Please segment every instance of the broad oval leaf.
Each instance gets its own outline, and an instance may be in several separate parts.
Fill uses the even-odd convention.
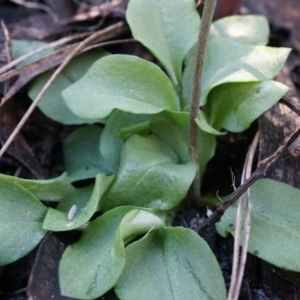
[[[99,150],[99,145],[100,137],[103,129],[95,125],[81,127],[74,131],[68,136],[63,145],[65,169],[68,174],[69,180],[72,182],[85,179],[94,178],[97,174],[102,173],[107,175],[113,173],[113,169],[104,159]]]
[[[107,54],[107,52],[98,50],[92,50],[75,57],[59,75],[46,92],[38,105],[38,106],[45,115],[56,121],[66,124],[77,124],[92,123],[98,121],[104,122],[102,120],[94,120],[81,118],[72,112],[66,105],[61,95],[61,91],[63,90],[81,78],[87,71],[94,62]],[[52,69],[36,77],[30,84],[28,92],[30,98],[34,100],[46,83],[57,69]]]
[[[114,286],[118,279],[123,269],[125,262],[125,251],[123,239],[128,240],[139,234],[145,233],[154,228],[159,228],[164,226],[164,213],[158,211],[142,209],[131,207],[120,207],[106,213],[90,223],[78,242],[68,247],[62,258],[59,271],[61,291],[63,295],[78,299],[93,299],[98,298]]]
[[[22,257],[35,248],[47,232],[48,231],[42,229],[42,223],[48,209],[36,198],[24,188],[13,182],[0,178],[0,185],[1,194],[0,199],[0,250],[0,265],[4,265],[13,262]]]
[[[300,204],[300,190],[284,183],[268,179],[261,179],[254,184],[250,189],[251,193],[252,213],[251,211],[251,227],[248,251],[252,254],[266,261],[283,269],[300,272],[300,242],[299,238],[300,232],[300,222],[299,218]],[[220,222],[216,224],[217,229],[220,235],[224,236],[230,233],[234,235],[234,231],[236,222],[236,204],[227,209]]]
[[[109,117],[103,130],[102,134],[100,138],[100,151],[106,161],[113,167],[115,171],[118,170],[120,162],[120,157],[121,149],[124,143],[123,139],[118,135],[118,130],[122,129],[122,128],[142,123],[143,122],[150,121],[150,115],[133,114],[124,112],[116,109],[112,113]]]
[[[194,232],[190,230],[178,227],[174,228],[168,227],[150,233],[145,237],[140,240],[129,245],[126,249],[126,261],[124,269],[114,289],[121,300],[149,300],[158,299],[171,300],[194,299],[226,299],[226,291],[222,273],[214,255],[205,241]]]
[[[170,146],[154,135],[143,137],[135,135],[128,139],[122,148],[120,166],[114,182],[108,191],[104,196],[100,204],[100,210],[106,211],[115,207],[123,205],[132,205],[166,210],[175,207],[185,197],[195,175],[195,167],[193,163],[189,161],[184,164],[180,164],[177,156]]]
[[[81,79],[63,91],[62,95],[68,107],[76,114],[83,118],[97,119],[108,117],[115,108],[120,110],[137,114],[151,114],[159,112],[165,109],[178,110],[179,106],[179,102],[168,77],[163,73],[161,69],[154,64],[134,56],[122,55],[114,55],[105,57],[96,62]]]
[[[229,83],[221,85],[213,89],[209,95],[206,108],[209,113],[209,122],[215,129],[219,130],[223,128],[229,131],[235,132],[239,132],[247,129],[253,121],[259,117],[263,113],[274,105],[287,91],[288,87],[280,83],[273,81],[265,81],[261,82],[235,83]]]
[[[190,160],[189,143],[189,120],[190,116],[188,112],[171,112],[166,111],[152,116],[151,127],[151,131],[161,139],[167,143],[175,151],[179,158],[181,163],[185,163]],[[215,135],[205,132],[201,128],[198,132],[198,141],[199,159],[200,171],[203,175],[207,162],[211,159],[214,154],[216,144]]]
[[[115,176],[106,176],[100,173],[96,178],[94,187],[90,186],[75,189],[73,193],[64,198],[58,205],[56,209],[52,208],[49,208],[43,223],[43,228],[48,230],[55,231],[67,231],[78,228],[88,222],[96,211],[103,195],[106,191],[112,182]],[[74,211],[74,215],[72,217],[71,209],[75,210]]]
[[[148,48],[166,69],[174,84],[177,85],[181,83],[182,63],[189,49],[196,43],[200,25],[200,19],[193,0],[163,0],[150,0],[146,1],[134,0],[130,0],[128,7],[126,17],[134,37]]]
[[[225,38],[234,40],[242,43],[260,45],[267,45],[269,38],[269,24],[266,18],[262,16],[254,15],[239,15],[237,16],[231,16],[220,19],[214,22],[211,27],[210,34],[210,38]]]
[[[214,39],[209,41],[204,66],[201,97],[201,106],[206,104],[208,93],[215,87],[223,83],[236,82],[252,82],[268,80],[272,79],[280,70],[285,62],[290,51],[288,48],[275,48],[263,46],[256,46],[244,44],[224,38]],[[184,71],[183,82],[183,95],[185,106],[190,104],[192,92],[192,84],[195,61],[195,46],[190,52],[186,61],[186,67]]]

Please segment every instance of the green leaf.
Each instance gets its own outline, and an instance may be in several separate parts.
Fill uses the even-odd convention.
[[[175,151],[179,158],[181,163],[185,163],[190,160],[189,147],[189,116],[190,116],[188,112],[168,112],[166,111],[152,116],[151,131],[161,139],[167,143]],[[215,136],[204,131],[200,129],[198,132],[198,142],[200,171],[202,175],[203,174],[207,163],[212,157],[214,154],[216,143]]]
[[[193,163],[189,161],[184,164],[180,164],[176,153],[164,142],[157,137],[152,135],[146,137],[136,136],[129,137],[122,148],[120,166],[114,182],[100,203],[100,207],[102,211],[106,211],[112,208],[123,205],[132,205],[166,210],[175,207],[186,195],[195,175],[195,167]]]
[[[74,192],[75,188],[71,185],[66,173],[64,173],[58,177],[53,179],[43,180],[28,180],[2,174],[0,174],[0,180],[4,180],[8,182],[14,183],[26,189],[37,198],[44,201],[55,201],[53,202],[59,201]]]
[[[90,186],[82,188],[75,189],[74,192],[67,197],[62,200],[58,205],[56,209],[49,208],[45,219],[43,224],[43,228],[48,230],[55,231],[66,231],[78,228],[88,222],[96,211],[103,195],[106,191],[112,182],[115,176],[107,176],[100,174],[96,177],[96,181],[94,187]],[[68,215],[70,211],[74,205],[76,205],[74,217],[69,221]]]
[[[269,26],[268,22],[266,18],[262,16],[252,15],[246,15],[242,16],[231,16],[220,19],[214,22],[211,27],[210,34],[210,38],[225,38],[234,40],[243,43],[257,45],[267,45],[269,38]]]
[[[116,109],[112,113],[109,117],[105,126],[102,134],[100,138],[100,151],[106,161],[113,167],[115,171],[119,168],[120,161],[120,157],[121,149],[124,143],[123,139],[119,135],[117,130],[127,127],[145,122],[150,121],[150,115],[133,114],[124,112]]]
[[[196,43],[200,24],[200,19],[193,0],[166,0],[162,1],[158,0],[150,0],[146,1],[134,0],[130,0],[128,7],[126,17],[132,31],[134,38],[146,46],[157,58],[167,71],[173,83],[177,85],[181,83],[182,63],[189,49]]]
[[[244,44],[228,39],[223,38],[210,40],[205,58],[201,97],[201,106],[206,104],[208,93],[215,87],[223,83],[236,82],[252,82],[268,80],[272,79],[281,69],[290,51],[288,48],[274,48],[263,46],[255,46]],[[183,77],[183,95],[185,105],[189,105],[192,92],[192,84],[195,62],[194,47],[187,57],[186,62],[186,66]]]
[[[94,125],[82,127],[72,132],[64,142],[63,146],[64,152],[64,158],[65,168],[68,174],[69,180],[72,182],[85,179],[94,178],[97,174],[102,173],[107,175],[113,173],[113,170],[110,166],[104,159],[101,154],[99,150],[99,146],[100,138],[102,132],[102,128]]]
[[[115,287],[115,290],[119,298],[123,300],[145,300],[162,299],[166,300],[197,299],[226,299],[226,291],[222,273],[214,255],[204,240],[191,230],[177,227],[173,228],[169,227],[156,231],[150,233],[142,239],[129,245],[126,249],[126,263],[122,274]]]
[[[248,128],[252,122],[256,119],[263,113],[270,108],[287,92],[288,88],[283,84],[273,81],[265,81],[261,82],[235,83],[229,83],[221,85],[213,89],[209,95],[206,109],[209,113],[209,123],[218,130],[222,128],[234,132],[239,132]]]
[[[250,189],[251,193],[252,210],[251,215],[251,227],[249,245],[248,251],[252,254],[268,262],[281,268],[293,271],[300,272],[300,263],[299,259],[300,253],[300,222],[299,218],[300,204],[300,193],[299,189],[283,183],[268,179],[261,179],[254,184]],[[228,233],[234,234],[236,214],[236,206],[234,205],[227,210],[221,220],[221,222],[216,224],[217,230],[223,237]]]
[[[1,192],[0,203],[1,208],[0,213],[0,265],[3,265],[11,263],[24,256],[37,246],[46,233],[46,231],[42,229],[42,223],[46,213],[47,209],[41,202],[25,189],[17,184],[3,178],[0,178],[0,188]]]
[[[66,124],[74,124],[93,123],[98,121],[105,122],[102,120],[94,120],[81,118],[74,114],[66,105],[61,95],[61,91],[63,90],[78,80],[84,75],[94,62],[107,54],[107,52],[98,50],[92,50],[75,57],[59,75],[52,85],[49,88],[38,105],[42,112],[47,116],[56,121]],[[28,92],[30,98],[34,100],[38,94],[55,71],[57,69],[52,69],[36,77],[30,84]]]
[[[164,226],[164,215],[162,212],[142,209],[135,209],[132,207],[120,207],[108,212],[90,223],[78,242],[67,248],[62,258],[59,271],[60,283],[62,294],[73,298],[86,299],[94,299],[101,296],[115,285],[123,269],[125,262],[125,252],[123,239],[127,240],[135,236],[146,232],[152,229]]]
[[[207,122],[207,118],[205,114],[202,110],[200,110],[198,116],[195,120],[199,128],[208,133],[210,133],[216,135],[223,135],[227,133],[225,132],[221,132],[215,129]]]
[[[161,69],[154,64],[133,56],[119,55],[105,57],[95,63],[81,79],[62,92],[63,97],[68,107],[76,114],[83,118],[97,119],[106,117],[110,115],[114,109],[118,109],[137,114],[153,114],[161,111],[165,109],[178,110],[179,106],[179,102],[168,77],[163,73]]]

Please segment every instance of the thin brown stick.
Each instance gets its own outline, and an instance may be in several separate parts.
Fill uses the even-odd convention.
[[[5,44],[4,42],[5,48],[6,58],[6,62],[9,63],[12,61],[11,48],[11,41],[10,37],[9,32],[3,20],[1,20],[1,25],[5,38]],[[5,81],[4,86],[4,95],[8,90],[10,85],[10,81],[9,79]]]
[[[27,120],[47,90],[57,77],[68,64],[76,55],[78,53],[87,45],[97,39],[99,35],[103,35],[103,31],[100,31],[93,34],[77,45],[64,61],[52,75],[35,99],[20,121],[3,146],[0,151],[0,159],[5,152]]]
[[[199,107],[201,91],[201,86],[204,63],[205,56],[207,47],[210,28],[216,4],[216,0],[206,0],[204,6],[201,25],[201,29],[199,35],[196,52],[196,57],[194,74],[193,81],[192,97],[190,113],[190,127],[189,132],[190,154],[191,158],[194,162],[196,166],[196,175],[193,181],[191,188],[191,192],[192,202],[196,205],[194,206],[199,206],[201,185],[200,180],[200,170],[198,154],[198,126],[195,121],[199,113]]]
[[[228,199],[218,206],[215,212],[195,229],[200,235],[208,226],[212,226],[214,223],[218,222],[228,207],[235,203],[248,189],[251,185],[255,183],[258,179],[263,178],[266,174],[266,173],[269,168],[279,157],[300,134],[300,126],[298,126],[287,138],[277,150],[271,155],[265,159],[261,161],[258,167],[254,173],[247,179],[245,183],[235,190]]]
[[[67,55],[81,43],[74,43],[76,44],[69,45],[64,48],[58,50],[30,64],[21,67],[17,69],[12,70],[0,75],[0,82],[12,77],[33,69],[36,65],[45,64],[50,64],[52,68],[60,63],[56,63],[56,58],[59,60],[60,55]],[[94,41],[95,43],[110,39],[116,36],[115,31],[119,34],[124,33],[127,27],[122,21],[110,26],[109,26],[102,30],[98,31],[99,35],[98,38],[100,39]],[[52,63],[53,60],[55,63]]]
[[[56,41],[52,42],[42,46],[31,52],[25,54],[12,61],[1,68],[0,69],[0,74],[1,74],[7,71],[19,63],[28,58],[45,50],[59,46],[65,44],[74,40],[84,38],[92,34],[92,33],[87,32],[89,33],[84,33],[76,34],[71,36],[65,37]]]

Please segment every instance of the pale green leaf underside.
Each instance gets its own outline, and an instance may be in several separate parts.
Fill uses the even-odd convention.
[[[240,15],[236,16],[231,16],[223,18],[213,22],[210,32],[210,38],[214,39],[217,38],[225,38],[234,40],[243,43],[255,45],[267,45],[269,38],[269,25],[267,20],[265,17],[256,15]]]
[[[202,84],[201,105],[205,105],[207,100],[208,93],[215,87],[223,83],[236,82],[250,82],[270,80],[280,71],[290,51],[288,48],[274,48],[263,46],[254,46],[244,44],[223,38],[221,39],[214,39],[209,42],[205,60]],[[191,97],[191,86],[194,69],[194,48],[186,60],[187,65],[184,72],[183,83],[183,93],[185,105],[189,104]]]
[[[299,218],[300,204],[300,190],[289,185],[269,179],[261,179],[254,184],[251,188],[251,200],[252,204],[251,221],[251,227],[249,245],[248,251],[252,254],[257,256],[266,261],[281,268],[293,271],[300,272],[300,222]],[[236,214],[236,206],[231,206],[225,213],[220,223],[217,223],[217,229],[220,234],[224,236],[228,233],[234,233]]]
[[[47,201],[55,201],[53,202],[59,201],[74,192],[75,188],[71,184],[68,178],[66,173],[63,173],[62,175],[56,178],[45,180],[33,180],[23,179],[11,176],[0,174],[0,179],[9,182],[15,183],[20,186],[21,186],[27,190],[33,195],[40,200]]]
[[[95,125],[91,125],[82,127],[72,132],[67,138],[64,142],[63,146],[64,154],[64,159],[65,169],[68,174],[69,180],[72,182],[85,179],[94,178],[97,174],[102,173],[107,175],[113,173],[113,170],[110,166],[104,159],[101,154],[99,150],[99,145],[100,137],[102,132],[102,128]]]
[[[129,245],[126,249],[126,263],[122,274],[115,287],[115,290],[119,298],[123,300],[149,300],[158,299],[171,300],[194,299],[216,299],[221,300],[226,299],[226,291],[222,273],[214,255],[204,240],[195,233],[190,230],[182,228],[172,228],[168,227],[157,231],[152,232],[142,239]]]
[[[239,132],[247,129],[253,121],[259,117],[263,113],[270,108],[287,92],[288,88],[283,84],[273,81],[265,81],[261,82],[237,83],[229,83],[218,86],[211,91],[208,98],[208,102],[206,107],[210,114],[208,119],[211,126],[218,130],[222,128],[234,132]]]
[[[68,107],[76,114],[83,118],[97,119],[107,117],[116,109],[137,114],[153,114],[161,111],[165,109],[175,110],[179,110],[179,102],[168,77],[163,73],[161,69],[154,64],[134,56],[119,55],[105,57],[95,63],[81,79],[63,91],[62,95]]]
[[[0,183],[1,196],[0,197],[0,248],[0,265],[3,265],[11,263],[24,256],[34,248],[37,246],[46,233],[46,231],[42,229],[42,223],[46,213],[47,209],[41,202],[25,189],[17,184],[7,180],[5,178],[1,178]]]
[[[181,76],[182,63],[189,49],[196,43],[200,24],[200,19],[195,7],[195,2],[192,0],[150,0],[146,1],[134,0],[130,0],[128,7],[126,17],[131,29],[134,38],[146,46],[154,55],[166,69],[174,84],[180,84]]]
[[[195,120],[199,128],[208,133],[215,135],[223,135],[227,133],[225,132],[221,132],[212,127],[207,121],[207,118],[205,114],[202,110],[200,110],[198,116]]]
[[[100,138],[100,151],[106,161],[113,167],[115,171],[118,170],[120,162],[120,157],[121,149],[124,143],[123,139],[119,136],[118,131],[123,128],[141,123],[150,120],[150,116],[146,115],[136,114],[127,113],[119,110],[114,110],[109,117],[103,130],[102,134]]]
[[[195,167],[193,163],[189,162],[180,165],[177,155],[170,147],[170,146],[155,136],[151,136],[143,137],[136,135],[129,138],[123,146],[121,154],[120,167],[114,182],[104,197],[100,204],[101,210],[106,211],[112,208],[122,205],[135,205],[143,207],[155,208],[164,210],[173,208],[184,198],[190,186],[195,175]]]
[[[129,240],[137,235],[143,234],[152,229],[164,226],[164,214],[158,211],[143,209],[139,209],[132,207],[120,207],[108,212],[90,223],[78,242],[67,248],[61,261],[59,273],[61,290],[63,295],[78,299],[93,299],[98,298],[114,286],[118,279],[123,269],[125,262],[125,252],[123,239]]]
[[[100,174],[96,177],[96,181],[94,187],[90,186],[85,187],[76,189],[72,194],[62,200],[55,209],[53,208],[49,208],[45,219],[43,223],[43,228],[48,230],[55,231],[67,231],[78,228],[82,226],[88,222],[96,211],[103,195],[106,191],[112,182],[115,176],[107,176]],[[71,209],[76,204],[76,212],[71,220],[68,219],[68,214]]]

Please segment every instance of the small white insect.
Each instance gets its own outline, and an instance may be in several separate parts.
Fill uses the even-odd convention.
[[[75,205],[73,205],[69,211],[68,213],[68,217],[67,215],[69,221],[71,221],[74,217],[75,214],[77,210],[77,206]]]

